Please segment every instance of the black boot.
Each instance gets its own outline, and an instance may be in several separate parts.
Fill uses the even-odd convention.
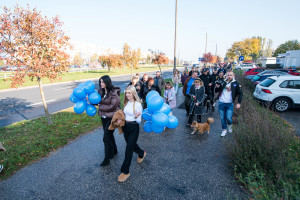
[[[101,164],[99,165],[102,166],[108,166],[110,164],[110,160],[105,158]]]
[[[197,123],[201,123],[201,115],[197,115]]]

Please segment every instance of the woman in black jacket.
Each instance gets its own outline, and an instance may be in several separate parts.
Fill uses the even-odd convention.
[[[158,86],[154,85],[154,80],[153,78],[149,78],[147,82],[143,84],[143,85],[140,91],[140,95],[142,99],[143,105],[143,109],[147,108],[146,99],[147,94],[151,91],[157,91],[160,95],[161,93],[161,91]]]
[[[187,126],[189,126],[192,124],[194,116],[195,114],[197,117],[197,122],[200,123],[201,123],[201,115],[204,115],[205,111],[204,106],[204,101],[206,96],[205,93],[205,88],[202,81],[198,78],[196,78],[191,88],[189,93],[191,97],[190,104],[189,117]]]

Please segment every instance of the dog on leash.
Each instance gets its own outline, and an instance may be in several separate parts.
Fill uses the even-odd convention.
[[[206,122],[204,123],[198,123],[195,121],[189,126],[195,129],[194,130],[191,134],[193,134],[197,132],[197,130],[199,134],[202,134],[207,131],[208,134],[210,130],[210,124],[214,122],[214,119],[212,118],[208,118]]]

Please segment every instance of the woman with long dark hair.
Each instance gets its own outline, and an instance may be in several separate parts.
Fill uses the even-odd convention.
[[[105,152],[105,156],[103,162],[99,165],[102,166],[106,166],[110,164],[110,159],[112,159],[117,152],[117,147],[115,141],[114,134],[113,136],[114,130],[108,130],[109,125],[110,126],[112,118],[115,112],[121,109],[120,94],[121,89],[118,87],[113,86],[110,77],[107,75],[103,75],[99,80],[99,89],[98,93],[101,95],[101,99],[102,99],[98,106],[99,106],[99,109],[98,113],[101,118],[104,134],[103,139]]]

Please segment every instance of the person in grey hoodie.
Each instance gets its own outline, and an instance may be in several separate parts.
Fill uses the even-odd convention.
[[[158,86],[159,90],[162,91],[162,88],[163,90],[165,84],[164,79],[161,75],[160,71],[157,71],[156,73],[156,77],[154,79],[154,85]]]

